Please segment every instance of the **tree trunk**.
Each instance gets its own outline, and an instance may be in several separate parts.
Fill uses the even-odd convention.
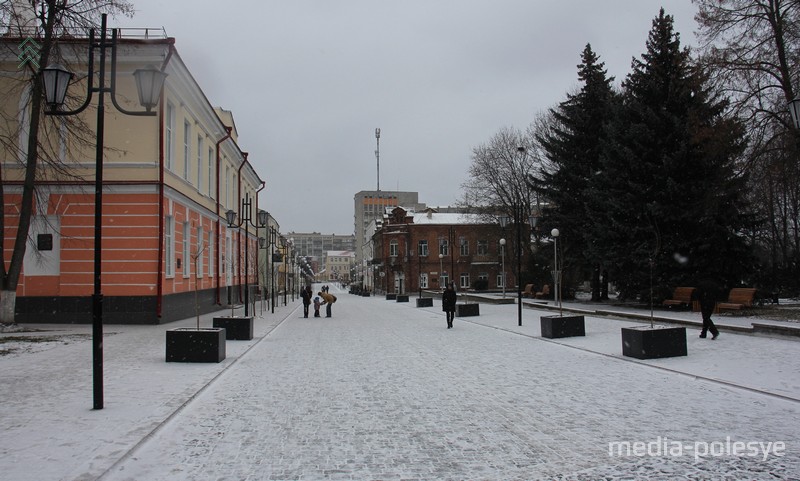
[[[15,323],[15,312],[16,290],[4,290],[0,292],[0,324],[11,324]]]

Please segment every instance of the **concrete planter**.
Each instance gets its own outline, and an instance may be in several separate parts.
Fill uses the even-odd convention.
[[[409,296],[407,295],[397,295],[396,298],[396,302],[409,302]]]
[[[541,333],[542,337],[549,338],[557,338],[581,336],[585,336],[585,323],[583,315],[573,315],[569,316],[540,316]]]
[[[370,297],[370,292],[362,292],[361,295],[363,297]]]
[[[433,298],[417,298],[416,301],[416,307],[433,307]]]
[[[224,328],[226,331],[226,340],[249,340],[253,339],[254,326],[253,317],[238,317],[225,316],[213,318],[213,327],[218,328]]]
[[[397,294],[393,293],[391,294],[386,294],[385,298],[387,299],[385,300],[396,300],[397,296]]]
[[[456,309],[455,316],[458,317],[479,316],[479,303],[466,303],[464,304],[456,304]]]
[[[225,340],[226,330],[221,328],[174,328],[166,331],[166,362],[220,362],[226,358]]]
[[[636,326],[629,328],[622,328],[622,339],[623,355],[640,359],[649,359],[682,356],[687,356],[686,327]]]

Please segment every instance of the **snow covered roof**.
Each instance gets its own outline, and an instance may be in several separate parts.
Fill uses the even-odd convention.
[[[424,212],[422,213],[413,213],[413,224],[423,225],[425,224],[436,225],[444,224],[451,225],[476,224],[484,224],[488,223],[478,214],[449,213]]]

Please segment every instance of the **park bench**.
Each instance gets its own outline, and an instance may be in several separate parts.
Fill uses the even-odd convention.
[[[693,287],[676,287],[673,292],[672,298],[664,300],[662,304],[669,307],[676,306],[692,306],[692,298],[694,294],[695,288]]]
[[[744,307],[751,307],[753,303],[757,289],[753,288],[732,288],[729,294],[727,301],[718,303],[717,307],[719,311],[726,310],[740,310]]]
[[[536,294],[533,292],[534,286],[534,284],[527,284],[525,287],[524,291],[522,292],[522,296],[528,298],[532,297]]]
[[[542,287],[542,291],[536,292],[534,296],[537,299],[548,297],[550,293],[550,288],[548,284],[546,284]]]

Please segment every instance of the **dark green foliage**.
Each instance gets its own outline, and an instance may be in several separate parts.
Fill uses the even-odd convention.
[[[723,116],[726,104],[709,89],[705,74],[691,62],[688,51],[680,47],[679,36],[673,30],[673,19],[662,11],[655,20],[647,42],[647,52],[633,62],[633,70],[624,83],[623,100],[607,127],[611,140],[603,149],[601,174],[593,187],[592,236],[607,255],[613,266],[612,277],[624,294],[633,295],[648,284],[651,274],[656,285],[687,284],[699,276],[711,276],[729,284],[738,280],[751,270],[749,249],[743,234],[747,225],[747,206],[744,195],[745,179],[735,171],[735,162],[743,147],[741,125]]]

